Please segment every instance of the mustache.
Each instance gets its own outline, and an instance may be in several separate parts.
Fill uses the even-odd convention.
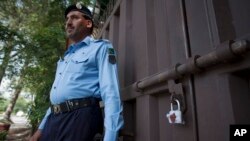
[[[67,29],[73,29],[75,27],[71,25],[67,25],[66,28]]]

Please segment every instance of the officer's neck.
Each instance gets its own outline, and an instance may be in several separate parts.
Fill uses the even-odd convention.
[[[88,34],[84,34],[84,35],[78,37],[72,38],[71,39],[73,44],[76,44],[80,42],[88,36]]]

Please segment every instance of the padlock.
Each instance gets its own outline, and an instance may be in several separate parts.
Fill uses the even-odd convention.
[[[171,101],[171,109],[167,115],[166,116],[168,119],[169,123],[174,124],[172,123],[179,124],[184,124],[182,116],[182,113],[180,109],[180,104],[178,100],[176,99],[174,100],[176,101],[178,108],[175,110],[173,110],[173,104]]]

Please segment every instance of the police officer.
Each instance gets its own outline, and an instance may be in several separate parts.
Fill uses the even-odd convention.
[[[68,7],[65,12],[66,23],[65,27],[67,36],[73,43],[65,53],[64,57],[58,61],[56,75],[50,94],[50,99],[52,106],[47,111],[38,129],[29,141],[92,141],[96,133],[100,132],[103,128],[103,119],[101,110],[99,104],[100,99],[104,102],[104,124],[105,130],[104,141],[115,141],[117,138],[118,131],[123,125],[123,119],[121,115],[122,109],[119,93],[118,78],[117,73],[115,53],[111,43],[106,40],[95,40],[90,36],[93,30],[93,26],[92,15],[89,9],[79,3]]]

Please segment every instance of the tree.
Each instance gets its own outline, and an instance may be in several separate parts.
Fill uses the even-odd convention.
[[[21,74],[16,86],[15,85],[14,94],[13,92],[12,97],[4,114],[4,119],[9,120],[10,122],[10,117],[13,110],[15,106],[17,100],[24,86],[23,81],[23,80],[25,73],[25,67],[26,69],[29,63],[29,59],[28,59],[24,61],[26,62],[25,63],[23,67],[22,66]]]
[[[15,93],[11,102],[12,106],[8,108],[13,110],[14,104],[21,90],[24,89],[28,90],[33,96],[34,100],[30,106],[30,113],[29,117],[32,125],[35,128],[43,116],[49,104],[49,100],[48,99],[51,86],[53,82],[57,60],[62,56],[66,48],[66,39],[64,33],[64,12],[66,7],[73,2],[77,2],[74,0],[31,0],[1,0],[0,9],[0,23],[2,22],[3,27],[9,31],[15,31],[18,35],[9,42],[14,47],[10,50],[10,54],[9,60],[6,61],[7,66],[3,72],[3,77],[8,77],[8,79],[19,78],[17,87],[13,87]],[[5,43],[0,51],[0,56],[3,57],[4,51],[7,44]],[[90,3],[90,0],[81,0],[85,3]],[[28,58],[28,66],[24,65]],[[26,75],[21,75],[23,70]],[[2,42],[7,42],[4,38]],[[9,116],[12,110],[8,114]],[[1,42],[0,43],[1,48]]]
[[[0,94],[0,104],[1,102],[0,107],[0,113],[4,112],[7,107],[8,100],[2,96]]]
[[[1,54],[0,74],[0,86],[2,81],[2,80],[5,75],[6,70],[8,66],[8,64],[12,56],[11,53],[15,47],[16,46],[16,42],[14,41],[17,37],[18,36],[16,32],[12,30],[7,27],[3,26],[1,22],[0,23],[0,48]]]

